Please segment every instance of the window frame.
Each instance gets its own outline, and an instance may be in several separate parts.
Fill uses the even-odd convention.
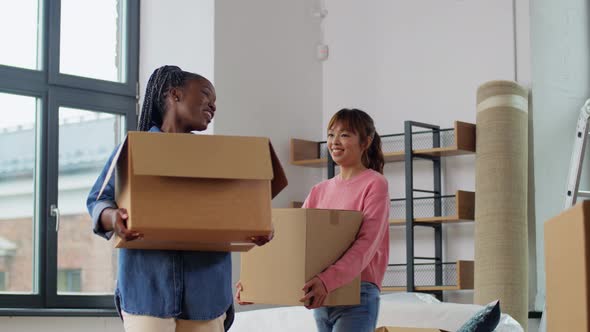
[[[59,107],[67,107],[125,116],[126,131],[135,130],[135,100],[123,96],[109,95],[104,93],[89,91],[72,91],[68,88],[58,87],[51,87],[48,96],[49,109],[53,111],[49,113],[48,124],[50,128],[48,138],[48,189],[47,206],[54,204],[58,206],[58,184],[59,114]],[[50,216],[47,230],[45,234],[47,246],[46,254],[46,276],[47,302],[53,304],[54,307],[65,308],[110,308],[114,306],[113,295],[59,295],[57,292],[58,234],[54,231],[56,227],[56,218]],[[91,224],[87,230],[91,233]]]
[[[61,0],[39,0],[39,42],[40,70],[34,70],[21,68],[0,64],[0,93],[9,93],[38,98],[36,131],[37,155],[35,183],[36,187],[34,219],[35,223],[35,265],[33,294],[0,294],[0,316],[116,316],[113,295],[57,295],[57,234],[55,230],[55,217],[50,216],[49,207],[53,204],[57,204],[57,194],[59,107],[73,107],[125,116],[126,130],[135,130],[137,122],[139,55],[139,0],[126,0],[127,4],[125,22],[126,76],[126,83],[113,82],[69,75],[59,73],[59,40]],[[87,231],[92,232],[90,224]]]
[[[50,61],[48,65],[49,83],[53,85],[90,90],[136,97],[138,95],[137,86],[137,81],[139,66],[133,64],[138,62],[139,54],[139,46],[129,41],[139,40],[139,2],[136,0],[125,0],[128,6],[125,11],[125,21],[128,25],[125,29],[126,52],[125,56],[126,66],[125,65],[127,82],[123,83],[96,79],[92,79],[66,74],[60,73],[60,50],[61,10],[61,0],[56,1],[50,1],[49,10],[49,29],[48,52]]]

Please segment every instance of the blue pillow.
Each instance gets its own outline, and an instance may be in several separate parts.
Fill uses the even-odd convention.
[[[483,309],[482,309],[469,319],[457,332],[492,332],[496,328],[499,323],[501,314],[499,300],[487,304]]]

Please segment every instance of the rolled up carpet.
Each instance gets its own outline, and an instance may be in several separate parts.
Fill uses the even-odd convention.
[[[474,299],[476,304],[485,304],[497,299],[501,301],[504,311],[514,317],[527,331],[528,311],[528,253],[527,208],[528,132],[528,90],[512,81],[491,81],[480,86],[477,91],[476,142],[476,184],[475,207],[475,290]]]

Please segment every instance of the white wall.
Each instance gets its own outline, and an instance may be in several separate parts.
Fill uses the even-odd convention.
[[[322,65],[315,57],[315,49],[319,36],[319,21],[312,14],[316,8],[316,0],[293,1],[259,0],[246,1],[218,0],[215,4],[215,80],[218,97],[215,134],[266,136],[270,138],[289,180],[289,185],[273,202],[273,207],[288,207],[290,201],[303,200],[312,184],[321,180],[319,171],[289,165],[289,138],[298,138],[318,139],[321,134],[322,112]],[[233,256],[234,269],[233,274],[235,282],[239,277],[239,254]],[[256,308],[251,306],[237,309],[244,310]]]
[[[403,130],[403,121],[409,119],[451,127],[454,120],[475,121],[475,92],[478,85],[489,79],[514,79],[514,49],[512,0],[453,1],[427,0],[422,1],[402,0],[398,1],[376,0],[365,2],[350,0],[329,0],[327,4],[329,14],[326,19],[326,40],[330,48],[330,57],[324,68],[324,87],[325,93],[324,126],[332,114],[341,107],[356,106],[369,111],[375,120],[379,131],[383,133]]]
[[[171,0],[169,1],[145,1],[141,3],[140,28],[140,69],[139,73],[141,98],[145,90],[146,83],[154,69],[163,65],[178,65],[184,70],[200,74],[214,81],[214,0]]]
[[[324,99],[323,122],[325,128],[333,113],[343,107],[356,107],[366,111],[374,118],[379,134],[403,132],[404,120],[411,120],[440,125],[443,129],[452,127],[455,120],[475,123],[475,99],[477,87],[485,81],[496,79],[516,79],[513,0],[453,1],[427,0],[423,1],[403,0],[396,1],[382,0],[361,1],[349,0],[327,0],[328,15],[325,20],[325,40],[331,52],[323,70]],[[458,189],[475,190],[475,156],[444,158],[443,187],[445,193],[452,194]],[[473,224],[445,226],[444,254],[447,261],[474,258]],[[519,1],[519,45],[523,46],[521,75],[526,81],[528,60],[526,51],[528,18],[527,2]],[[394,197],[403,197],[405,188],[403,163],[386,165],[385,172],[390,181],[390,194]],[[391,228],[391,262],[405,263],[405,229]],[[432,170],[429,162],[416,162],[414,175],[415,187],[426,189],[432,188]],[[433,239],[431,230],[416,229],[416,255],[424,256],[433,255]],[[471,292],[447,293],[449,301],[472,302]]]
[[[562,1],[536,0],[531,3],[532,65],[534,144],[536,217],[537,223],[538,283],[539,296],[536,302],[536,309],[540,310],[544,301],[544,290],[545,280],[543,250],[543,225],[545,221],[561,212],[563,208],[565,190],[577,120],[581,106],[590,95],[590,44],[589,3],[584,0],[566,0]],[[585,158],[580,190],[589,190],[588,166],[589,158]]]

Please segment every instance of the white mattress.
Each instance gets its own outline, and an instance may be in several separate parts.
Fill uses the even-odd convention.
[[[381,301],[378,326],[420,327],[429,328],[438,328],[450,331],[454,331],[459,328],[482,307],[478,305],[460,304],[441,302],[429,295],[417,293],[394,293],[381,296]],[[279,308],[264,309],[237,313],[231,332],[271,332],[280,331],[287,332],[316,331],[315,323],[312,312],[302,307],[277,307]],[[501,321],[495,331],[500,332],[523,332],[522,328],[510,315],[502,314]]]

